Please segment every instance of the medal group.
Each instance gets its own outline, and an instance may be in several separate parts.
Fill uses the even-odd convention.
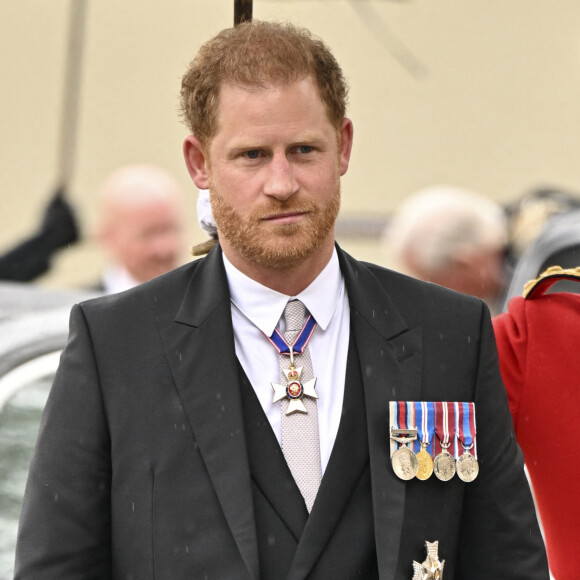
[[[456,473],[463,482],[471,482],[477,477],[479,470],[477,459],[476,439],[475,407],[473,402],[460,402],[390,401],[389,406],[390,428],[390,445],[391,461],[395,474],[402,480],[418,479],[425,480],[429,479],[433,473],[440,481],[450,481]]]

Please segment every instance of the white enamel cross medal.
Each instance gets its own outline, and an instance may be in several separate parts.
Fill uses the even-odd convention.
[[[296,367],[294,363],[294,355],[292,347],[290,345],[290,367],[287,369],[283,369],[287,379],[287,386],[275,383],[271,383],[274,390],[273,402],[277,402],[286,397],[290,400],[286,414],[289,415],[295,412],[308,413],[301,399],[305,396],[317,399],[318,397],[315,389],[316,381],[316,377],[303,383],[299,380],[302,373],[303,367]]]

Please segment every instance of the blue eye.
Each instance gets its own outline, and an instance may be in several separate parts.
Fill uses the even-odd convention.
[[[260,154],[259,150],[249,150],[251,151],[247,151],[245,155],[250,159],[256,159],[258,158]]]
[[[309,153],[313,151],[313,147],[311,146],[305,145],[301,145],[303,146],[299,146],[298,149],[299,153],[304,154]]]

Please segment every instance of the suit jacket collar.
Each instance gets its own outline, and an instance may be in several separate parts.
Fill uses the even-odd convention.
[[[197,444],[206,464],[225,516],[251,577],[258,578],[259,567],[249,468],[233,334],[228,286],[219,246],[197,265],[174,321],[159,323],[171,368]],[[353,259],[338,248],[338,254],[348,293],[351,312],[351,331],[358,347],[366,406],[377,555],[381,579],[391,577],[396,569],[404,512],[405,484],[395,476],[389,465],[388,404],[390,400],[421,400],[421,329],[409,329],[385,288],[366,265]]]
[[[215,248],[205,259],[199,261],[192,275],[175,319],[160,320],[160,330],[174,379],[197,446],[202,455],[227,522],[251,578],[257,580],[259,576],[259,565],[249,466],[231,318],[231,310],[227,280],[219,248]]]

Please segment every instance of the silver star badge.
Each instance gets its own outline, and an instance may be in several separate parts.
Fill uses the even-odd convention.
[[[303,367],[295,367],[292,363],[289,369],[283,369],[287,379],[287,386],[275,383],[271,383],[274,390],[273,402],[279,401],[285,397],[289,399],[289,404],[285,415],[289,415],[295,412],[308,413],[301,399],[304,395],[315,399],[319,398],[315,390],[316,378],[303,383],[300,380]]]
[[[413,560],[413,566],[414,574],[412,580],[443,580],[443,572],[445,560],[439,561],[438,552],[438,541],[433,542],[425,542],[427,551],[427,559],[421,564]]]

